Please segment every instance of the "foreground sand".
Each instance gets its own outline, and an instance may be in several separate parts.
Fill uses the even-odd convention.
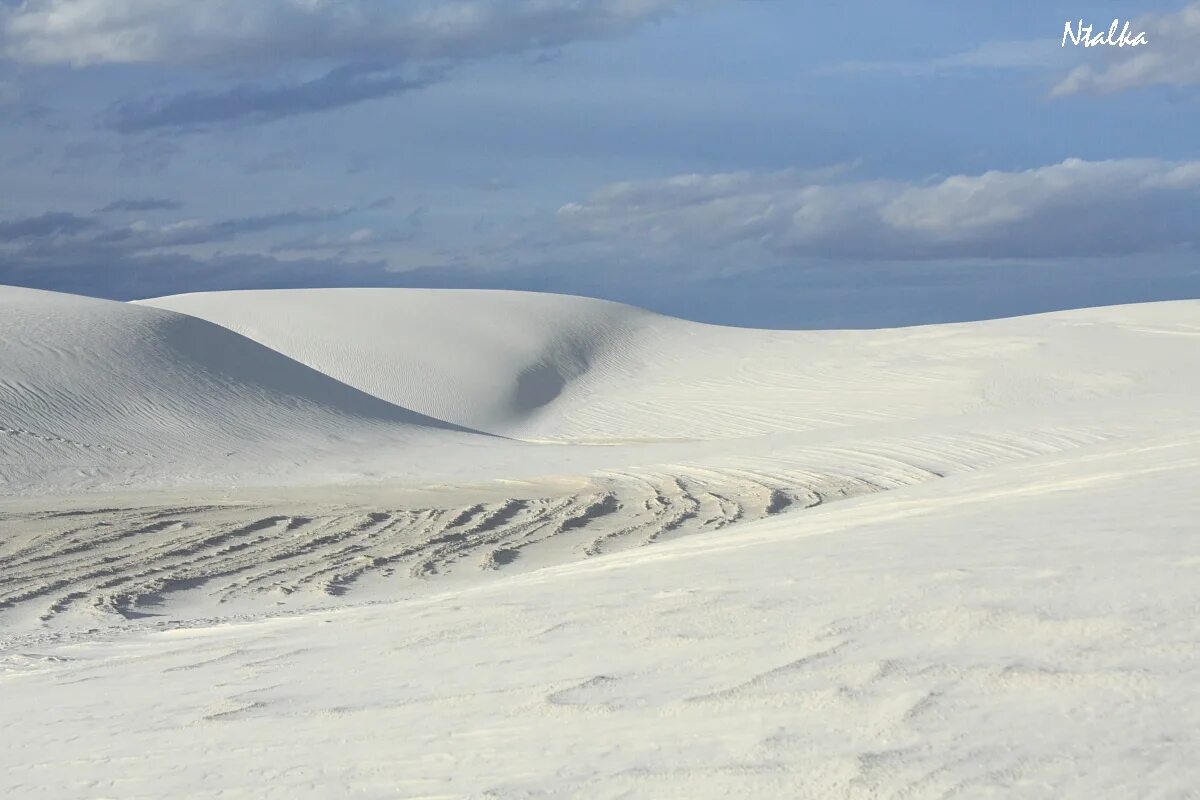
[[[9,797],[946,797],[1192,797],[1198,789],[1200,548],[1200,303],[1153,304],[895,331],[786,333],[712,328],[582,299],[485,292],[277,292],[167,298],[144,308],[20,290],[1,290],[4,358],[0,359],[0,729],[0,788]]]

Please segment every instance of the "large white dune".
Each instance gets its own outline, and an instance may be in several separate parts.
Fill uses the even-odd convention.
[[[597,300],[513,292],[334,290],[209,293],[122,304],[0,286],[0,737],[0,795],[15,797],[844,797],[1192,798],[1200,782],[1192,754],[1200,747],[1200,641],[1194,620],[1200,584],[1200,300],[1101,308],[986,322],[876,331],[764,331],[701,325]]]
[[[375,396],[474,428],[508,432],[525,427],[563,400],[562,393],[581,379],[608,374],[641,349],[647,338],[660,336],[665,330],[700,327],[615,303],[574,297],[503,291],[387,290],[335,289],[204,293],[142,301],[144,305],[174,310],[218,323]]]
[[[177,313],[152,308],[27,289],[0,287],[0,487],[32,489],[126,482],[144,486],[187,479],[210,483],[250,471],[285,475],[298,465],[326,460],[339,463],[350,453],[398,447],[434,432],[465,435],[459,428],[368,395],[220,326]]]

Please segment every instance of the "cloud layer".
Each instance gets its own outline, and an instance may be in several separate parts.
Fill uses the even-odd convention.
[[[329,60],[343,61],[382,60],[395,61],[464,60],[622,34],[691,3],[684,0],[317,0],[28,0],[0,12],[4,51],[12,59],[39,64],[158,63],[192,63],[215,64]]]
[[[1124,255],[1200,244],[1200,162],[1173,162],[1151,159],[1096,161],[1069,159],[1057,164],[1016,172],[992,171],[977,175],[956,175],[924,183],[885,181],[819,182],[810,175],[793,171],[679,176],[668,179],[614,184],[597,191],[588,201],[561,206],[556,217],[563,236],[582,242],[615,242],[658,258],[680,258],[718,252],[749,260],[773,262],[796,257],[908,260],[951,258],[1032,258],[1066,256]]]
[[[318,112],[419,89],[446,78],[456,66],[474,60],[618,36],[704,0],[295,0],[26,0],[20,3],[0,2],[0,57],[32,65],[146,64],[252,72],[261,78],[215,89],[200,89],[118,102],[110,116],[110,126],[124,134],[163,129],[191,130],[229,121],[263,122],[295,115]]]

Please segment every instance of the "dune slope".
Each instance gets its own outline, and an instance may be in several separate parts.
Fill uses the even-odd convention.
[[[12,493],[106,480],[151,485],[190,474],[210,481],[252,462],[258,472],[287,471],[322,457],[338,458],[356,447],[368,449],[462,429],[371,396],[213,323],[163,310],[34,290],[0,287],[0,486]]]

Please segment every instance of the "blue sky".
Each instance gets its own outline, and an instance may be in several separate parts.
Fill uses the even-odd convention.
[[[886,325],[974,318],[1092,304],[1200,296],[1200,151],[1200,4],[1084,2],[797,2],[696,0],[411,0],[0,0],[0,282],[125,299],[207,289],[343,285],[500,287],[588,293],[708,321],[789,327]],[[1115,17],[1149,33],[1139,48],[1060,47],[1064,23],[1081,18],[1104,30]]]

